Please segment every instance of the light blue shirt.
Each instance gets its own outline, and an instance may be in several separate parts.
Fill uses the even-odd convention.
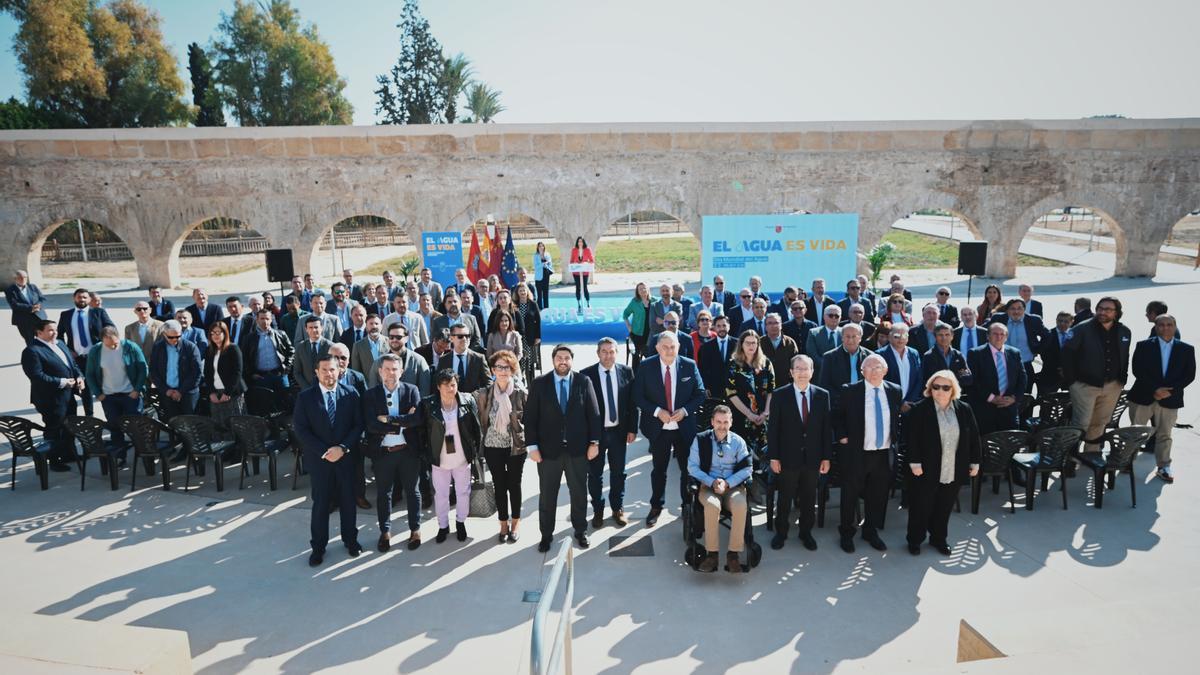
[[[274,343],[269,332],[256,331],[258,334],[258,349],[256,355],[256,362],[255,367],[258,372],[273,372],[281,367]]]
[[[737,434],[730,430],[724,441],[719,441],[714,432],[712,459],[708,474],[703,472],[700,465],[698,440],[693,440],[688,461],[688,474],[710,488],[717,479],[724,479],[730,487],[735,487],[745,482],[751,475],[752,469],[749,459],[750,454],[745,441]],[[744,460],[748,463],[745,467],[735,472],[733,466]]]
[[[165,380],[168,387],[174,389],[179,386],[179,371],[180,349],[177,341],[176,345],[166,344],[166,373]]]
[[[394,390],[388,390],[385,384],[385,402],[388,407],[388,416],[397,418],[400,414],[400,405],[398,392],[399,386]],[[387,446],[401,445],[407,442],[402,434],[386,434],[382,440],[382,445]]]
[[[1007,344],[1015,348],[1020,352],[1022,363],[1028,363],[1032,361],[1034,356],[1030,347],[1027,333],[1026,333],[1024,321],[1015,321],[1010,318],[1007,325],[1009,330]]]
[[[1165,378],[1170,356],[1175,340],[1167,342],[1160,337],[1156,338],[1159,344],[1162,367],[1162,373]]]

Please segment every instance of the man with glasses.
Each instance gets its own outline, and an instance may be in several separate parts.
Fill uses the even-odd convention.
[[[652,351],[655,337],[666,329],[664,325],[665,318],[668,313],[674,312],[676,316],[680,315],[682,310],[681,306],[673,300],[671,286],[665,283],[660,286],[660,299],[652,303],[650,309],[651,322],[650,327],[650,337],[647,348]]]
[[[779,315],[781,323],[786,322],[790,319],[790,307],[792,302],[798,299],[798,290],[793,286],[787,286],[784,290],[782,298],[776,303],[769,305],[767,309],[768,313]]]
[[[1085,452],[1099,452],[1101,438],[1122,390],[1128,379],[1131,330],[1121,322],[1122,310],[1120,299],[1106,295],[1095,304],[1094,317],[1074,326],[1072,338],[1066,343],[1062,353],[1063,381],[1069,387],[1073,414],[1072,424],[1085,429]]]
[[[694,360],[694,355],[692,341],[687,333],[681,333],[679,329],[680,327],[679,315],[674,311],[670,311],[663,317],[663,330],[654,339],[656,344],[657,339],[665,333],[670,333],[674,334],[680,344],[679,351],[680,355]],[[653,349],[655,345],[651,345],[648,349]]]
[[[124,339],[133,343],[140,348],[144,359],[148,362],[155,343],[159,337],[163,323],[152,317],[151,305],[145,301],[138,301],[134,307],[136,320],[125,327],[124,332]]]
[[[333,297],[333,306],[330,312],[338,317],[342,327],[349,327],[351,324],[351,313],[354,307],[358,306],[358,302],[350,298],[346,286],[341,282],[337,282],[332,285],[331,289]]]
[[[721,275],[714,275],[712,286],[713,292],[713,301],[721,305],[723,309],[723,314],[728,315],[729,311],[738,305],[738,294],[725,290],[725,278]]]
[[[843,328],[848,325],[853,324],[859,327],[862,333],[862,339],[867,342],[873,337],[877,329],[875,324],[864,320],[866,309],[864,304],[854,303],[848,306],[845,316],[847,317],[840,323]]]
[[[181,326],[181,338],[197,346],[202,354],[207,350],[208,344],[208,338],[204,331],[191,325],[192,318],[190,313],[185,309],[176,310],[175,319]]]
[[[857,279],[852,279],[846,283],[846,297],[837,303],[841,307],[843,316],[850,316],[850,306],[857,304],[863,307],[863,316],[859,321],[875,322],[875,316],[873,303],[862,295],[863,288]]]
[[[862,368],[865,358],[874,352],[862,345],[863,333],[859,324],[845,324],[842,328],[842,342],[839,347],[823,355],[823,363],[818,383],[820,387],[828,392],[833,406],[836,406],[844,389],[843,385],[854,384],[862,379]]]
[[[841,344],[841,309],[836,305],[830,304],[825,307],[823,315],[824,324],[811,330],[808,335],[804,352],[813,359],[816,374],[819,379],[824,355]]]
[[[194,343],[181,339],[182,327],[177,320],[164,322],[162,330],[162,339],[153,346],[150,362],[150,379],[160,396],[159,403],[166,422],[178,415],[195,415],[203,372],[203,360],[200,351]]]
[[[250,386],[269,388],[277,397],[276,409],[286,409],[286,404],[281,399],[288,395],[289,389],[288,373],[292,366],[294,355],[294,349],[290,340],[283,331],[273,328],[271,324],[272,314],[269,309],[261,309],[253,316],[256,320],[254,330],[246,336],[243,351],[243,371]],[[263,414],[262,411],[251,411],[255,414]]]
[[[457,326],[463,326],[468,336],[468,346],[473,347],[480,344],[481,336],[480,327],[474,316],[464,313],[461,308],[459,294],[447,292],[444,301],[446,309],[446,314],[431,318],[431,331],[434,335]],[[473,391],[468,388],[463,391]]]
[[[387,335],[388,350],[377,359],[370,367],[370,372],[367,373],[368,385],[373,387],[379,383],[379,369],[383,364],[383,359],[389,354],[396,356],[399,360],[400,368],[399,379],[403,382],[414,385],[424,395],[430,391],[431,375],[431,370],[427,361],[421,354],[409,348],[407,328],[402,324],[393,324],[386,329]]]
[[[749,327],[754,318],[753,303],[753,294],[749,288],[743,288],[738,294],[739,303],[734,309],[727,313],[730,320],[730,333],[735,336],[739,335],[745,328]]]
[[[413,351],[424,359],[429,366],[431,373],[435,373],[448,367],[449,359],[451,355],[451,341],[449,329],[442,329],[442,331],[434,336],[431,342]],[[435,392],[431,389],[422,389],[423,395],[428,396]]]
[[[450,328],[451,348],[451,354],[444,361],[448,367],[452,368],[458,377],[460,390],[464,392],[473,392],[482,387],[490,381],[490,371],[483,356],[477,352],[469,348],[470,333],[467,327],[460,324]]]
[[[806,310],[806,302],[798,298],[789,304],[790,319],[786,320],[782,329],[783,333],[795,341],[800,353],[806,353],[807,338],[811,330],[817,327],[816,323],[805,318]]]
[[[952,329],[957,328],[960,324],[959,312],[957,306],[950,304],[951,294],[950,288],[943,286],[936,291],[936,305],[938,309],[938,320],[949,325]]]

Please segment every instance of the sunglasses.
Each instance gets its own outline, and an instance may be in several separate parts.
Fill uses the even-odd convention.
[[[464,339],[470,336],[466,334],[455,334],[450,336],[451,338],[456,339]]]
[[[677,325],[678,322],[674,321],[664,321],[664,326],[673,326]]]
[[[145,311],[149,311],[149,307],[136,307],[135,306],[134,311],[139,312]]]
[[[389,335],[388,338],[389,341],[398,341],[404,339],[404,336],[398,335]]]
[[[952,385],[946,384],[933,384],[929,386],[932,390],[948,392],[952,391],[953,389]]]
[[[739,297],[742,299],[749,299],[753,296],[749,295],[740,295]]]
[[[174,341],[180,339],[181,336],[177,335],[164,335],[164,338],[169,341]]]
[[[708,318],[701,318],[697,320],[699,321],[697,322],[704,323],[710,323],[712,320]]]
[[[940,291],[936,294],[939,296],[948,296],[949,294],[948,292]]]

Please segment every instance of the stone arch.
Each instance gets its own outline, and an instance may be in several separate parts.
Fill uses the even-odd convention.
[[[329,232],[351,218],[367,216],[385,220],[404,234],[410,244],[415,245],[419,241],[420,235],[416,218],[400,205],[391,201],[360,200],[353,202],[337,202],[328,204],[303,206],[298,214],[300,228],[267,235],[269,241],[274,246],[291,248],[293,252],[293,265],[296,274],[312,273],[318,277],[329,276],[321,272],[324,268],[320,262],[324,255],[320,248],[329,241]],[[336,266],[340,273],[340,264]]]
[[[1016,272],[1016,261],[1020,246],[1038,219],[1054,210],[1069,206],[1088,209],[1099,218],[1109,229],[1115,249],[1115,265],[1113,271],[1114,276],[1126,276],[1131,268],[1128,257],[1129,245],[1121,222],[1127,214],[1126,209],[1112,200],[1111,196],[1097,192],[1091,189],[1061,191],[1044,197],[1024,209],[1016,222],[1011,225],[1002,245],[994,247],[997,255],[1004,255],[1002,260],[993,255],[993,247],[989,246],[989,276],[1014,276]],[[993,265],[998,265],[1000,274],[993,273]]]
[[[1185,214],[1172,225],[1165,243],[1169,247],[1168,260],[1177,260],[1181,263],[1189,263],[1196,267],[1195,262],[1200,259],[1200,208],[1196,208]],[[1174,249],[1180,249],[1177,254]],[[1192,260],[1186,260],[1189,256]]]
[[[190,241],[195,241],[203,238],[197,234],[200,228],[213,221],[224,221],[229,224],[234,224],[236,230],[245,232],[252,236],[256,235],[265,237],[266,235],[250,225],[248,221],[242,218],[224,215],[234,211],[219,210],[210,215],[195,217],[184,226],[182,230],[174,239],[170,247],[167,257],[167,275],[175,285],[184,278],[181,266],[185,245]],[[212,255],[231,255],[239,253],[234,246],[229,251],[212,253]],[[267,246],[271,244],[268,239]]]
[[[64,277],[73,279],[79,277],[78,269],[71,266],[81,263],[86,255],[88,262],[121,261],[133,261],[137,267],[134,275],[140,279],[135,286],[141,284],[140,276],[141,266],[137,260],[144,255],[137,242],[102,220],[96,219],[99,214],[93,212],[87,217],[81,216],[55,219],[37,229],[28,247],[23,266],[35,282],[41,283],[47,273],[70,270]],[[80,221],[85,231],[85,244],[82,250],[74,233],[75,221]],[[61,245],[56,245],[49,239],[64,225],[66,234]],[[97,242],[87,234],[94,234],[97,229],[111,241]],[[50,267],[43,267],[43,259],[48,256],[52,258]]]

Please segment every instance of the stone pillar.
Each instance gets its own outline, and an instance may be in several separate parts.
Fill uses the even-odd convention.
[[[145,251],[130,245],[136,264],[139,288],[146,288],[152,285],[165,289],[176,288],[182,279],[179,269],[179,257],[177,251],[173,256],[170,250],[156,251]]]

